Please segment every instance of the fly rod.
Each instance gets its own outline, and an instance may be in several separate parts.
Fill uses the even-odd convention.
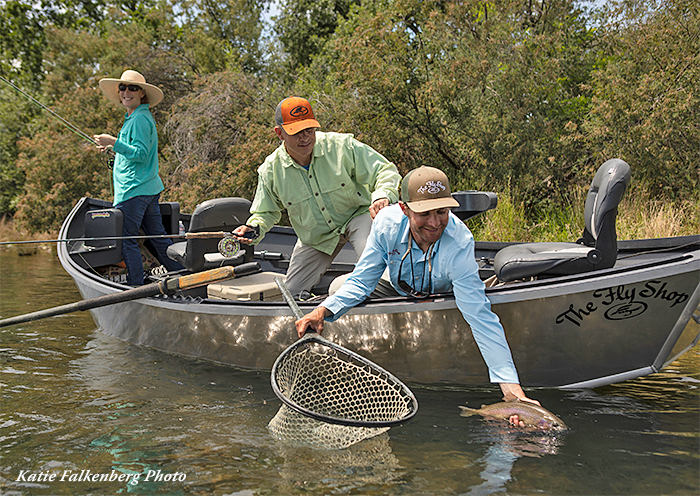
[[[171,235],[148,235],[126,236],[94,237],[73,238],[63,239],[41,240],[13,241],[0,242],[0,246],[5,245],[41,243],[61,243],[101,241],[136,239],[161,239],[174,238],[195,239],[220,239],[217,247],[219,254],[226,258],[234,258],[240,251],[240,246],[239,239],[244,238],[251,239],[255,236],[254,232],[248,232],[241,236],[237,236],[230,232],[217,231],[219,232],[192,232],[183,234]]]
[[[2,76],[0,76],[0,79],[40,108],[48,112],[76,134],[93,145],[98,146],[94,139],[85,133],[76,126],[68,121],[24,91]]]
[[[69,238],[61,239],[30,240],[14,241],[8,241],[0,242],[0,245],[31,244],[46,243],[59,243],[64,242],[69,243],[74,242],[119,240],[136,239],[166,239],[170,238],[197,239],[228,238],[226,237],[236,238],[240,237],[250,239],[254,236],[254,232],[248,232],[243,236],[236,236],[229,232],[219,231],[214,232],[191,232],[182,234],[170,235],[146,235],[124,236],[94,237]]]

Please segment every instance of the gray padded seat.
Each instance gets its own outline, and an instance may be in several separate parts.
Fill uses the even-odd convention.
[[[188,232],[230,232],[240,225],[245,223],[249,217],[251,202],[247,199],[231,197],[233,198],[218,198],[205,201],[197,206],[191,216]],[[226,265],[238,265],[242,263],[253,261],[253,246],[241,244],[241,253],[235,258],[227,259],[220,255],[218,249],[219,238],[210,238],[208,239],[191,239],[173,244],[168,247],[167,254],[170,258],[179,262],[189,271],[196,272]]]
[[[619,159],[612,159],[605,162],[598,170],[590,186],[585,205],[585,227],[582,238],[575,242],[531,243],[515,244],[498,251],[494,260],[494,269],[499,280],[505,282],[539,276],[558,276],[574,274],[613,267],[617,259],[617,238],[615,225],[618,206],[631,179],[630,165]]]

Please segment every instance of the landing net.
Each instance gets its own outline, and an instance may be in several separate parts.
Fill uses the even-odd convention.
[[[274,392],[284,403],[268,426],[271,432],[280,439],[321,448],[340,449],[385,432],[390,427],[407,421],[416,414],[418,406],[413,393],[393,375],[360,355],[330,342],[316,334],[308,334],[282,353],[274,364],[271,376],[271,382]]]

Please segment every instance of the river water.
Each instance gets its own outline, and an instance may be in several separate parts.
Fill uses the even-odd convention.
[[[322,450],[289,446],[275,439],[266,428],[280,406],[270,386],[268,372],[246,371],[139,348],[100,333],[89,313],[78,313],[0,329],[0,494],[214,494],[247,496],[260,495],[449,495],[509,494],[579,495],[683,495],[700,493],[700,352],[697,347],[659,374],[593,390],[530,390],[529,395],[560,416],[571,429],[559,435],[524,432],[474,417],[462,418],[457,405],[478,406],[500,400],[498,388],[410,384],[420,404],[419,413],[411,422],[344,450]],[[0,314],[3,318],[76,301],[80,295],[51,250],[25,257],[6,249],[0,252]]]

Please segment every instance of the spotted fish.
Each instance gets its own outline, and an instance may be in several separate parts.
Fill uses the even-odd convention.
[[[483,417],[508,421],[511,415],[518,415],[520,421],[524,422],[526,427],[535,428],[543,430],[564,430],[568,429],[565,423],[555,415],[543,407],[524,401],[508,401],[488,405],[484,405],[479,409],[474,409],[463,406],[459,406],[462,411],[461,416],[482,415]]]

